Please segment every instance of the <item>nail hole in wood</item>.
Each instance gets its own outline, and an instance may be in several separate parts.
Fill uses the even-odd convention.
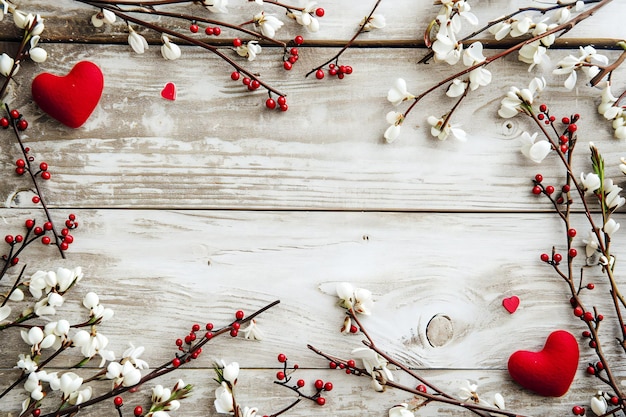
[[[426,336],[430,345],[434,347],[441,347],[447,344],[453,338],[453,326],[450,317],[444,314],[435,314],[428,323],[426,329]]]
[[[368,241],[369,240],[369,236],[367,235],[363,235],[362,239],[365,241]]]

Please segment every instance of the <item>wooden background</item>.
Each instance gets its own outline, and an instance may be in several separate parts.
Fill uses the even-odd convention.
[[[558,187],[564,176],[554,157],[537,167],[520,155],[518,135],[532,126],[521,118],[506,120],[497,117],[500,100],[511,85],[526,86],[534,75],[545,74],[549,85],[541,97],[559,116],[580,113],[577,171],[590,171],[586,143],[593,140],[604,155],[610,175],[623,183],[617,166],[626,149],[596,110],[600,92],[580,82],[570,93],[548,67],[529,72],[515,55],[492,64],[493,83],[472,93],[454,118],[468,133],[467,143],[432,139],[426,117],[445,113],[454,102],[438,92],[424,99],[406,121],[400,138],[394,144],[384,144],[385,114],[393,108],[384,97],[396,77],[404,77],[414,94],[456,71],[445,65],[417,64],[424,53],[422,33],[438,9],[428,0],[383,0],[378,11],[387,18],[387,28],[362,35],[340,60],[355,71],[343,80],[304,78],[306,72],[330,58],[352,35],[374,1],[319,2],[327,10],[318,33],[308,35],[292,72],[283,71],[279,50],[268,47],[249,67],[288,96],[289,112],[264,110],[265,92],[249,92],[229,78],[231,68],[215,56],[196,47],[182,46],[182,58],[172,62],[161,59],[157,35],[145,33],[154,43],[144,55],[135,54],[127,44],[123,23],[96,30],[88,21],[95,10],[71,0],[29,0],[20,3],[22,10],[42,13],[46,23],[42,44],[50,55],[44,64],[25,63],[16,78],[19,84],[7,98],[31,123],[23,138],[39,160],[48,161],[53,178],[43,189],[57,222],[75,212],[81,225],[65,261],[52,248],[32,247],[27,256],[28,270],[81,266],[86,274],[66,309],[76,317],[82,295],[94,290],[117,315],[99,328],[119,356],[129,342],[146,346],[145,359],[155,367],[175,355],[174,339],[184,336],[193,322],[227,323],[236,309],[252,311],[278,298],[282,302],[257,320],[266,337],[262,342],[221,338],[211,343],[193,369],[183,369],[159,382],[171,386],[179,376],[196,385],[195,395],[174,416],[214,416],[212,359],[238,361],[243,367],[236,396],[241,404],[260,407],[260,414],[270,414],[291,403],[293,393],[273,384],[279,351],[300,364],[302,378],[331,380],[336,386],[323,409],[309,403],[294,408],[289,415],[384,416],[390,407],[411,397],[399,391],[373,392],[368,381],[327,370],[327,362],[307,350],[306,343],[347,358],[362,338],[339,334],[343,311],[335,305],[334,285],[345,280],[375,293],[374,313],[363,322],[381,346],[454,394],[465,379],[477,380],[485,400],[502,391],[509,409],[528,415],[563,415],[595,394],[597,381],[582,372],[594,355],[581,339],[580,372],[567,396],[548,400],[525,391],[511,381],[505,368],[509,356],[518,349],[538,350],[551,330],[566,329],[579,336],[584,327],[572,317],[566,285],[539,260],[539,254],[565,245],[560,223],[545,200],[530,194],[531,178],[538,172]],[[62,75],[81,59],[98,64],[106,77],[103,98],[86,124],[78,129],[66,128],[40,111],[30,97],[31,78],[44,71]],[[20,150],[7,130],[0,141],[0,195],[3,232],[17,234],[25,218],[42,215],[32,204],[28,180],[11,174]],[[566,35],[550,52],[553,65],[580,45],[610,46],[626,36],[620,17],[626,15],[626,2],[615,1]],[[20,374],[15,371],[17,333],[3,332],[0,347],[0,389]],[[482,24],[530,1],[481,0],[472,7]],[[232,0],[231,14],[221,17],[233,23],[248,20],[261,6],[241,0]],[[0,51],[14,51],[19,34],[9,18],[0,22]],[[434,316],[447,317],[450,329],[429,343],[426,327]],[[422,416],[456,415],[462,411],[433,404],[419,411]],[[1,411],[18,413],[23,394],[18,390],[0,405]],[[610,319],[605,286],[596,282],[599,311]],[[520,296],[521,306],[513,316],[502,308],[502,299],[513,295]],[[164,101],[158,93],[168,81],[177,84],[177,101]],[[82,412],[87,416],[114,415],[113,405],[107,404]],[[303,31],[289,22],[277,33],[284,41]],[[146,404],[146,391],[125,397],[127,404]],[[613,76],[617,87],[626,85],[622,68]],[[227,52],[232,33],[227,31],[220,38]],[[618,236],[615,249],[619,259],[626,251]],[[615,371],[623,379],[626,369],[620,361]],[[618,50],[605,50],[611,60],[620,56]],[[199,5],[187,9],[207,15]],[[575,222],[586,231],[582,215]]]

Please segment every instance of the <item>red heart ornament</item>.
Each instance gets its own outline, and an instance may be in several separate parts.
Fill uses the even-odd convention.
[[[169,100],[174,101],[176,98],[176,88],[174,83],[170,82],[168,82],[162,90],[161,92],[161,96],[166,99]]]
[[[510,375],[519,385],[540,395],[548,397],[560,397],[567,392],[574,378],[578,367],[579,351],[577,340],[570,332],[559,330],[550,334],[542,350],[538,352],[524,351],[517,351],[510,356],[508,363],[508,370]]]
[[[517,309],[520,303],[520,299],[516,296],[515,295],[508,298],[503,299],[502,304],[505,309],[511,314],[513,314]]]
[[[33,99],[44,112],[65,125],[74,128],[80,127],[89,117],[97,105],[102,95],[104,84],[103,74],[98,66],[88,61],[81,61],[74,66],[66,76],[58,76],[48,73],[39,74],[33,81],[31,87]]]

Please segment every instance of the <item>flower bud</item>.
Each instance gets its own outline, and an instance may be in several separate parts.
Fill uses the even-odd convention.
[[[40,47],[34,47],[29,51],[29,55],[31,59],[35,62],[40,63],[44,62],[47,58],[47,54],[46,50]]]
[[[14,64],[14,60],[10,56],[5,53],[3,53],[0,57],[0,74],[6,77],[8,77]],[[17,68],[14,72],[15,73],[17,72]]]

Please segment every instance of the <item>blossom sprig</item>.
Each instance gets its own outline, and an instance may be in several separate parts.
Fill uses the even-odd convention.
[[[305,78],[314,73],[318,80],[324,79],[327,73],[331,76],[335,76],[339,79],[343,79],[345,76],[353,73],[353,68],[348,65],[339,65],[339,59],[354,43],[361,34],[377,29],[383,29],[386,25],[386,21],[383,15],[375,13],[381,1],[382,0],[376,0],[369,14],[362,19],[357,30],[353,36],[335,55],[306,73]]]
[[[455,396],[436,386],[407,365],[389,355],[377,346],[354,312],[349,309],[348,313],[366,339],[362,341],[364,346],[351,350],[351,359],[345,359],[325,352],[312,345],[306,345],[310,350],[329,361],[329,369],[338,369],[350,375],[365,377],[369,379],[371,387],[378,392],[384,392],[390,388],[401,390],[420,399],[417,403],[412,399],[413,407],[407,403],[391,407],[389,411],[390,417],[410,417],[414,416],[412,409],[423,407],[436,402],[472,411],[479,415],[485,415],[515,417],[523,417],[521,414],[509,411],[504,409],[504,400],[500,394],[495,394],[493,404],[478,397],[475,386],[468,385],[471,395],[467,396],[467,392],[462,390],[460,396]],[[400,371],[415,379],[417,385],[410,386],[397,382],[393,371]]]
[[[10,83],[19,70],[21,64],[28,56],[33,61],[39,63],[44,62],[47,58],[47,52],[39,45],[40,37],[44,29],[44,23],[43,19],[39,14],[25,13],[20,10],[11,2],[7,0],[3,0],[0,4],[0,17],[4,17],[4,15],[9,13],[13,15],[14,24],[19,28],[23,30],[22,35],[22,39],[14,56],[10,56],[5,53],[0,54],[0,76],[4,79],[0,87],[0,102],[4,101]]]
[[[400,136],[402,125],[414,108],[423,98],[442,87],[447,86],[448,96],[459,97],[472,83],[472,72],[475,87],[489,83],[491,75],[484,71],[490,63],[521,50],[529,45],[535,45],[543,40],[561,36],[611,2],[611,0],[592,0],[596,4],[561,23],[546,27],[540,30],[503,51],[485,57],[481,60],[482,47],[476,44],[475,51],[468,53],[465,63],[470,65],[464,69],[436,83],[419,94],[414,94],[410,105],[402,112],[395,111],[387,113],[386,120],[390,125],[386,130],[383,136],[387,142],[392,142]],[[440,52],[440,60],[457,62],[463,55],[462,48],[458,42],[451,38],[455,32],[451,29],[452,23],[448,22],[437,29],[439,32],[446,31],[440,38],[447,37],[445,41],[442,41]],[[533,57],[533,63],[537,63],[538,57]],[[563,3],[559,5],[559,7],[566,7]],[[461,78],[468,75],[467,79]],[[443,3],[455,3],[447,1]]]

